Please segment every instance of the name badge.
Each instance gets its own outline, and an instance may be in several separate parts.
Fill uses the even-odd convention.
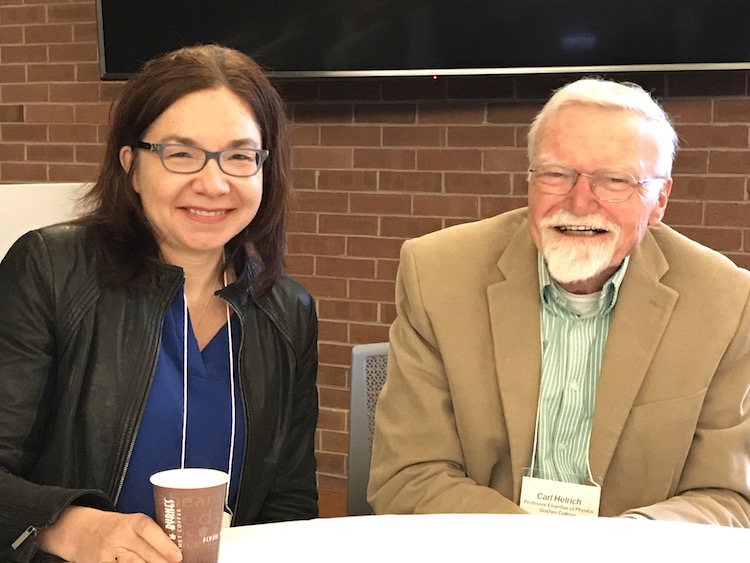
[[[562,482],[534,477],[524,476],[522,480],[520,507],[531,514],[563,515],[570,516],[598,516],[601,490],[600,486]]]

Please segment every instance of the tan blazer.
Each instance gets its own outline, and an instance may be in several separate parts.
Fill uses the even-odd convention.
[[[540,379],[540,301],[537,273],[537,251],[528,234],[525,208],[479,222],[457,226],[403,244],[396,294],[397,318],[391,328],[388,377],[377,407],[369,498],[376,513],[523,512],[518,506],[523,472],[530,460]],[[602,485],[600,516],[612,516],[632,511],[651,517],[750,527],[750,274],[721,255],[686,238],[665,225],[651,228],[631,259],[612,318],[597,391],[590,448],[591,473]]]

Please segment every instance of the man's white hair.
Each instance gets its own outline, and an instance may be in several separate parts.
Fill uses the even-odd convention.
[[[657,149],[656,175],[670,177],[672,166],[678,145],[678,137],[667,114],[652,96],[637,84],[626,82],[622,83],[596,78],[584,78],[564,86],[557,90],[533,120],[528,133],[528,152],[529,162],[534,163],[541,130],[547,120],[563,107],[576,104],[583,105],[591,105],[607,108],[619,108],[640,115],[647,123],[645,130],[654,139]]]

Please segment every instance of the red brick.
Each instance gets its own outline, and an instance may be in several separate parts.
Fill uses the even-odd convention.
[[[316,259],[316,275],[343,278],[374,279],[375,265],[374,260],[352,257],[338,257],[318,256]]]
[[[347,489],[347,482],[343,474],[341,476],[325,475],[319,473],[317,476],[319,489],[321,492],[321,497],[323,491],[329,491],[345,493]],[[337,512],[330,516],[346,516]],[[321,517],[326,517],[326,515],[321,512]]]
[[[719,122],[742,123],[750,123],[750,98],[742,99],[717,99],[714,103],[714,121]]]
[[[486,111],[484,103],[467,103],[457,102],[453,103],[447,102],[442,103],[430,102],[426,102],[418,105],[418,122],[421,124],[479,124],[484,123]]]
[[[28,6],[4,7],[0,8],[0,21],[5,25],[21,25],[39,23],[45,22],[46,10],[44,5]]]
[[[346,247],[346,239],[342,236],[304,234],[300,235],[291,234],[287,237],[288,243],[288,252],[292,254],[303,254],[320,255],[339,256],[344,254]]]
[[[48,127],[45,125],[19,123],[10,123],[0,126],[3,141],[26,141],[35,142],[48,140]]]
[[[4,142],[0,142],[0,162],[17,162],[25,160],[25,151],[26,145],[21,143],[15,144]],[[2,178],[1,174],[0,178]]]
[[[529,164],[526,149],[512,149],[484,150],[484,165],[483,169],[486,171],[522,171],[527,169]]]
[[[667,206],[664,222],[669,225],[703,225],[703,220],[704,204],[695,202],[670,201]]]
[[[25,44],[39,44],[48,45],[52,43],[70,43],[73,38],[73,29],[71,24],[45,24],[43,25],[29,25],[25,26]]]
[[[10,84],[26,82],[26,64],[0,64],[0,85],[5,85],[0,88],[5,89]],[[27,101],[25,100],[17,100],[20,101]],[[8,101],[6,98],[4,101]]]
[[[395,293],[395,283],[387,281],[363,280],[350,280],[349,285],[350,289],[349,294],[350,298],[356,300],[385,301],[393,301]]]
[[[374,171],[346,170],[320,170],[318,181],[318,189],[323,190],[348,191],[371,191],[377,189],[377,183],[378,173]]]
[[[371,237],[353,237],[348,237],[347,244],[347,255],[355,257],[391,258],[398,259],[403,239],[399,238]]]
[[[704,150],[680,150],[675,161],[673,168],[673,174],[704,174],[708,172],[708,152]]]
[[[73,23],[73,35],[75,43],[97,42],[97,28],[95,22],[86,22],[80,23]]]
[[[412,209],[412,196],[408,195],[383,193],[370,194],[368,193],[354,193],[350,195],[352,213],[385,215],[394,214],[402,215],[411,213]]]
[[[349,196],[341,192],[328,192],[315,190],[311,191],[305,191],[299,190],[295,193],[297,201],[297,207],[308,212],[320,211],[327,212],[345,212],[349,211]]]
[[[99,164],[103,161],[105,153],[105,147],[99,144],[95,145],[79,145],[81,144],[75,146],[75,162],[86,163]]]
[[[73,157],[74,151],[72,146],[68,145],[53,145],[47,144],[39,145],[29,144],[27,147],[27,160],[41,162],[69,162],[73,161]]]
[[[438,230],[442,228],[442,219],[438,218],[416,217],[381,217],[380,235],[387,237],[399,237],[410,238]]]
[[[0,164],[0,177],[5,182],[41,182],[48,181],[47,165],[39,163],[27,163],[8,162]]]
[[[314,170],[306,170],[292,169],[290,179],[295,190],[312,190],[316,189],[316,175],[318,173]]]
[[[416,106],[413,104],[387,104],[357,104],[354,109],[354,121],[358,123],[395,123],[408,124],[416,122]]]
[[[742,231],[737,228],[721,228],[699,227],[681,227],[676,229],[686,236],[708,247],[721,252],[734,251],[741,251],[743,242],[742,237]]]
[[[290,128],[290,144],[293,146],[313,146],[320,145],[320,126],[315,126],[311,125],[309,126],[297,125]]]
[[[315,452],[317,464],[317,471],[321,473],[331,473],[341,475],[345,475],[346,461],[346,456],[342,454]]]
[[[318,428],[323,429],[338,430],[343,431],[347,430],[347,410],[341,410],[327,409],[319,409]]]
[[[345,279],[334,277],[325,277],[318,275],[314,276],[294,276],[296,280],[300,282],[315,299],[324,298],[345,298],[347,295],[347,283]]]
[[[96,15],[96,9],[94,3],[77,3],[66,5],[51,5],[47,7],[49,21],[54,22],[88,22],[95,21]]]
[[[338,300],[322,300],[319,301],[321,317],[326,318],[364,322],[377,320],[377,304],[369,302],[362,302]]]
[[[79,82],[95,82],[100,80],[101,72],[98,62],[80,62],[76,64],[76,80]],[[103,98],[101,94],[101,86],[100,88],[100,99],[104,100],[108,100],[108,98]]]
[[[62,64],[64,63],[46,64],[31,64],[27,65],[28,71],[28,82],[72,82],[75,78],[75,74],[76,68],[74,64]]]
[[[58,123],[74,123],[74,108],[68,105],[54,104],[44,104],[27,104],[26,109],[26,122],[31,123],[49,124]]]
[[[99,171],[99,166],[91,164],[49,164],[49,180],[55,182],[90,182],[95,180]]]
[[[723,151],[716,150],[711,152],[709,159],[709,173],[716,174],[741,174],[745,175],[750,174],[750,153],[747,151],[741,151],[737,150],[731,151],[727,150]]]
[[[380,183],[379,190],[384,191],[409,192],[440,192],[442,189],[442,174],[438,172],[392,172],[384,171],[380,173]]]
[[[670,99],[664,100],[663,105],[664,108],[675,123],[707,123],[712,121],[712,104],[711,100],[705,99],[691,99]]]
[[[109,117],[110,105],[109,103],[95,103],[91,104],[80,104],[75,106],[76,123],[91,123],[98,124],[107,122]]]
[[[332,343],[319,343],[319,355],[320,363],[324,365],[331,365],[349,367],[351,364],[351,346],[346,344]],[[320,405],[324,405],[323,400]],[[327,405],[331,407],[336,405]]]
[[[329,234],[376,235],[378,230],[378,218],[373,216],[355,215],[348,214],[344,215],[330,215],[326,214],[319,217],[319,232]]]
[[[5,103],[20,102],[24,103],[41,102],[49,101],[49,87],[45,84],[11,84],[2,86],[2,101]]]
[[[306,123],[351,123],[353,120],[353,107],[349,104],[297,104],[293,106],[293,120],[295,124]]]
[[[745,178],[738,176],[674,176],[672,189],[669,201],[680,200],[698,200],[703,201],[707,200],[740,201],[744,200],[745,194]]]
[[[541,105],[535,105],[512,103],[490,103],[487,108],[487,123],[517,124],[523,124],[527,126],[541,109]]]
[[[98,139],[97,128],[95,125],[82,124],[58,125],[49,125],[49,140],[53,142],[95,143]]]
[[[378,321],[389,325],[393,323],[397,316],[395,305],[382,303],[384,304],[380,304],[379,317]]]
[[[308,256],[301,256],[287,255],[285,258],[285,266],[288,274],[294,277],[313,274],[315,261],[314,257]]]
[[[79,102],[99,102],[99,89],[97,84],[91,83],[73,83],[67,84],[57,83],[53,83],[49,85],[50,91],[50,100],[54,102],[62,102],[66,103]]]
[[[478,198],[474,196],[444,195],[414,195],[414,210],[413,215],[418,216],[461,217],[478,217]]]
[[[353,161],[353,149],[349,148],[328,148],[306,147],[294,147],[292,150],[292,165],[297,168],[351,168]]]
[[[366,168],[384,170],[414,170],[416,161],[416,155],[414,150],[382,148],[384,149],[354,149],[353,158],[354,167],[359,168]]]
[[[319,336],[318,339],[321,342],[346,342],[348,339],[348,323],[345,322],[331,321],[320,319],[318,325]],[[321,381],[321,370],[318,371],[318,381],[325,385],[326,383]],[[331,367],[330,370],[335,370],[338,374],[342,369]],[[341,296],[326,296],[329,297],[346,297],[346,295]],[[339,377],[335,374],[330,377]],[[346,377],[344,374],[344,381],[346,381]]]
[[[482,218],[492,217],[508,211],[526,206],[527,202],[527,198],[513,197],[488,197],[480,197],[480,207],[479,216]]]
[[[310,213],[295,211],[290,213],[288,229],[290,233],[301,233],[305,232],[309,233],[313,233],[317,232],[317,215],[314,213]]]
[[[421,149],[417,151],[417,167],[419,170],[436,171],[462,171],[481,170],[482,164],[482,152],[478,150],[462,149]]]
[[[506,146],[511,147],[515,146],[515,128],[511,126],[454,126],[448,127],[448,145],[452,147],[491,147]]]
[[[25,121],[24,116],[24,106],[20,104],[0,104],[0,122],[7,123],[13,122],[18,123]]]
[[[486,173],[445,173],[445,192],[450,193],[501,195],[510,193],[510,177],[508,174]]]
[[[350,325],[351,343],[362,344],[380,342],[384,342],[388,341],[389,325],[379,324],[361,324],[353,323]]]
[[[3,45],[0,55],[0,63],[4,64],[23,63],[34,63],[47,62],[47,47],[43,45]]]
[[[745,202],[741,203],[709,203],[705,203],[705,224],[708,226],[731,227],[747,227],[750,223],[750,203]]]
[[[321,446],[323,451],[338,453],[346,453],[348,450],[348,434],[344,432],[336,432],[323,430],[321,433]]]
[[[381,145],[381,131],[380,127],[374,126],[332,125],[325,125],[320,128],[321,145],[328,146],[357,147],[375,147]]]
[[[445,127],[441,126],[387,126],[383,128],[383,145],[393,147],[436,147],[445,145]]]
[[[20,25],[0,25],[0,37],[2,37],[2,45],[8,46],[11,45],[19,45],[24,43],[24,27]]]
[[[748,127],[739,125],[683,125],[677,128],[681,146],[693,148],[711,148],[715,147],[722,148],[748,148]]]
[[[399,265],[399,260],[391,260],[379,259],[377,262],[377,271],[376,280],[395,281],[397,272]]]

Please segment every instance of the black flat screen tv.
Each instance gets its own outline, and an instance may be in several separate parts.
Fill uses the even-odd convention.
[[[136,71],[149,58],[178,47],[209,42],[226,44],[252,56],[275,77],[291,77],[462,75],[733,69],[750,69],[750,0],[270,0],[97,0],[101,73],[104,79],[124,79]]]

